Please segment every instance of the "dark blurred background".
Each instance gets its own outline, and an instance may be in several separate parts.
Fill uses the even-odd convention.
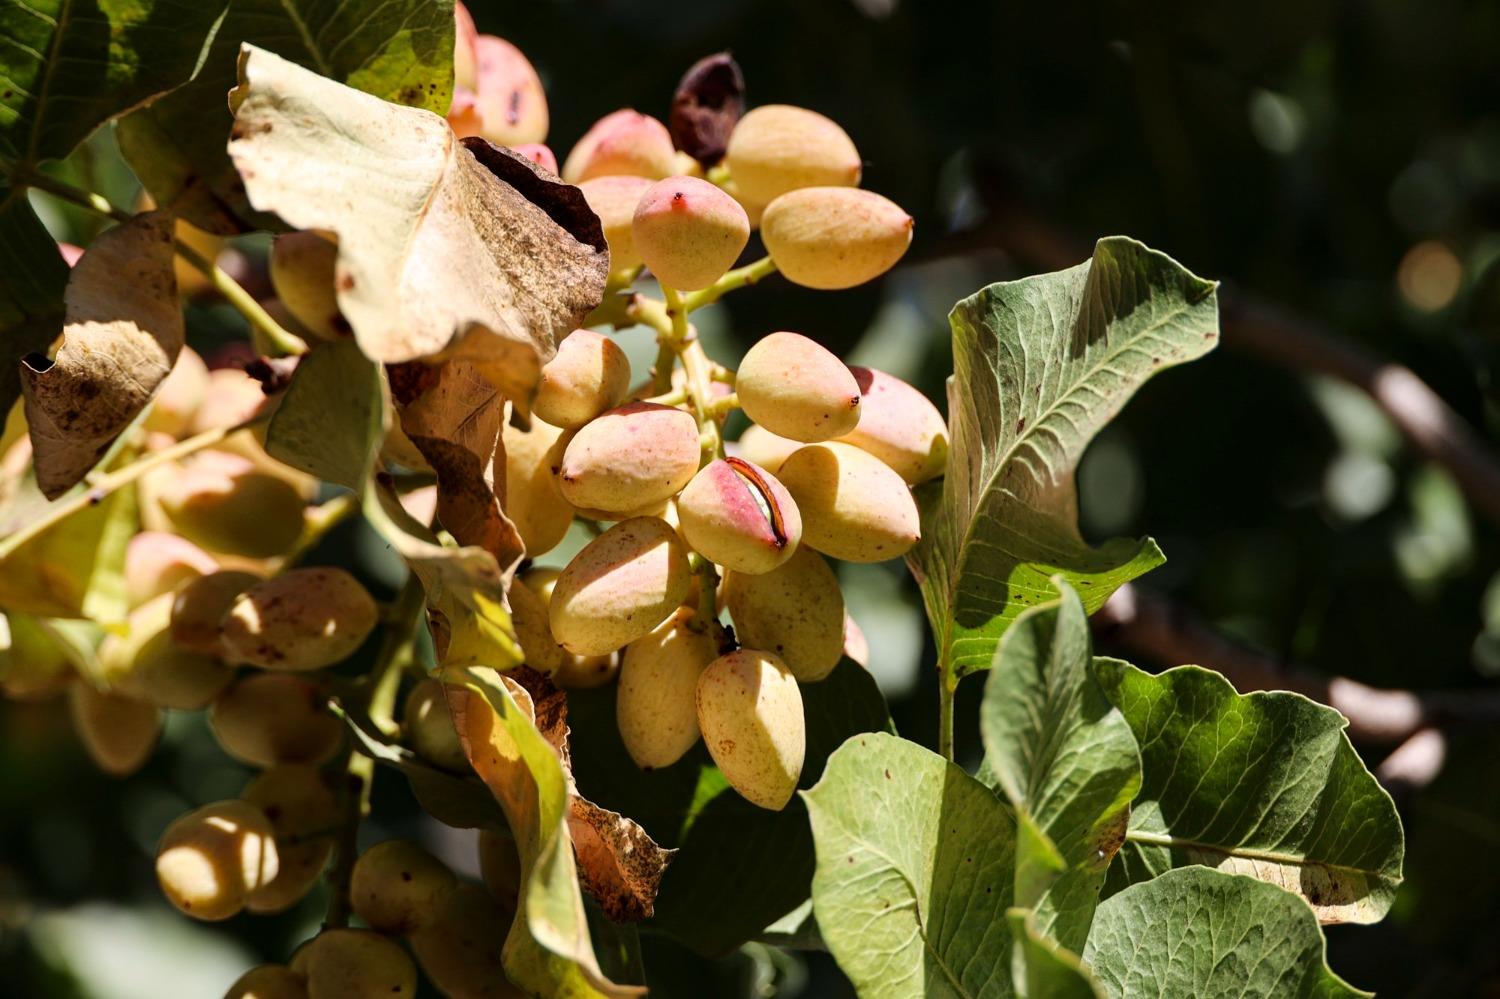
[[[836,295],[802,290],[776,278],[702,315],[710,352],[731,364],[753,339],[779,328],[811,334],[852,360],[896,372],[940,400],[950,364],[946,310],[981,285],[1081,261],[1100,235],[1128,233],[1225,285],[1225,303],[1272,303],[1311,326],[1313,347],[1350,343],[1379,360],[1408,366],[1471,425],[1492,456],[1500,423],[1500,2],[985,3],[950,0],[686,0],[475,3],[479,30],[508,37],[534,61],[547,85],[558,159],[598,116],[626,105],[663,118],[680,73],[702,54],[729,48],[745,70],[750,104],[795,103],[829,114],[851,134],[867,163],[864,185],[896,200],[916,218],[916,240],[902,266],[882,281]],[[1090,539],[1151,533],[1170,559],[1139,585],[1266,656],[1386,688],[1484,690],[1500,675],[1500,546],[1496,528],[1443,468],[1422,458],[1365,393],[1230,329],[1213,356],[1153,380],[1091,449],[1079,473],[1083,527]],[[121,962],[156,960],[186,976],[185,952],[244,964],[247,948],[278,960],[320,917],[318,899],[276,921],[239,918],[217,930],[185,925],[156,902],[148,858],[158,829],[188,804],[235,793],[247,775],[218,755],[195,720],[179,719],[150,769],[123,786],[97,776],[45,711],[0,714],[0,927],[39,902],[54,911],[26,946],[0,949],[0,963],[50,977],[55,995],[196,995],[195,991],[133,991],[77,969],[77,949],[110,938]],[[1398,789],[1408,836],[1407,880],[1390,918],[1376,927],[1329,927],[1330,964],[1352,984],[1393,996],[1500,996],[1500,735],[1475,725],[1450,731],[1440,766]],[[844,579],[902,734],[932,746],[937,730],[934,660],[914,590],[899,564],[851,569]],[[801,965],[759,950],[709,969],[693,967],[676,995],[765,994],[757,983],[779,975],[789,995],[848,995],[826,957]],[[382,778],[385,822],[371,837],[424,830],[399,781]],[[960,690],[960,757],[977,764],[977,679]],[[357,535],[341,538],[377,578],[391,572]],[[1392,746],[1358,746],[1373,769]],[[631,346],[643,368],[650,351],[642,335]]]

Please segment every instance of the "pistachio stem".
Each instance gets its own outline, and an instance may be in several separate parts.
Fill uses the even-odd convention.
[[[302,533],[291,549],[278,560],[273,574],[279,574],[291,568],[314,547],[334,528],[359,510],[361,505],[358,496],[352,493],[343,493],[311,508],[307,513]]]
[[[725,294],[754,284],[777,271],[776,265],[770,257],[766,256],[747,265],[728,271],[709,287],[689,294],[684,300],[686,311],[691,312],[716,302]]]

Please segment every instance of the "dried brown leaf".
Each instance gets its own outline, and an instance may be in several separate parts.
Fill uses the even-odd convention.
[[[699,59],[683,76],[674,95],[668,123],[674,145],[709,168],[723,159],[730,134],[745,110],[745,81],[739,66],[726,51]]]
[[[23,359],[22,376],[26,416],[34,450],[37,484],[47,499],[54,499],[83,479],[121,432],[141,413],[170,371],[184,343],[184,324],[173,268],[174,251],[172,218],[164,212],[141,214],[99,236],[72,270],[65,295],[66,317],[61,344],[52,360],[36,353]]]
[[[440,117],[425,111],[393,105],[322,77],[266,51],[249,45],[242,47],[238,86],[230,95],[236,118],[229,149],[256,209],[275,212],[295,228],[332,230],[339,235],[338,303],[365,354],[383,363],[410,361],[457,348],[512,398],[528,399],[541,363],[551,358],[557,345],[602,299],[609,255],[597,220],[568,211],[572,197],[558,185],[539,183],[532,169],[521,175],[506,152],[470,152]]]

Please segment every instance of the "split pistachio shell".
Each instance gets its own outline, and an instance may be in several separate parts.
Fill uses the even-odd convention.
[[[701,453],[697,421],[685,410],[639,401],[608,411],[579,430],[567,444],[558,474],[562,494],[574,507],[602,511],[630,512],[668,499],[684,487],[698,469]]]
[[[633,220],[636,207],[645,191],[653,185],[649,178],[626,175],[594,177],[578,185],[588,205],[600,219],[609,249],[611,271],[617,274],[630,271],[642,264],[642,259],[636,247],[633,231]]]
[[[803,545],[781,568],[757,576],[731,572],[725,576],[724,597],[740,641],[747,646],[774,652],[801,682],[814,682],[825,678],[837,665],[843,652],[845,608],[837,577],[820,554]]]
[[[165,831],[157,850],[156,873],[162,892],[171,903],[188,916],[209,922],[226,919],[241,911],[250,893],[271,881],[278,873],[279,859],[270,820],[257,807],[238,799],[209,804],[179,817]]]
[[[802,533],[801,519],[794,501],[781,483],[771,473],[741,458],[715,460],[701,469],[680,495],[677,502],[681,533],[689,545],[716,564],[738,572],[762,574],[784,563],[796,549]]]
[[[895,203],[871,191],[837,187],[807,187],[783,195],[768,205],[761,219],[761,230],[766,249],[780,272],[793,283],[820,290],[839,290],[862,284],[886,272],[904,255],[912,238],[913,219]]]
[[[615,175],[632,175],[658,180],[673,173],[675,151],[667,128],[658,120],[629,109],[623,109],[605,116],[593,125],[571,150],[563,166],[562,178],[570,184],[577,184],[596,177]]]
[[[549,611],[553,636],[570,651],[582,655],[604,655],[648,634],[680,606],[691,588],[692,573],[682,542],[670,525],[658,518],[641,517],[618,523],[581,550],[558,577],[551,596]]]
[[[783,809],[795,791],[804,760],[806,740],[802,698],[794,676],[775,655],[751,649],[741,649],[718,658],[703,671],[697,689],[697,713],[705,744],[730,785],[751,803],[770,810]]]
[[[222,624],[224,647],[231,659],[268,669],[302,671],[321,668],[343,660],[361,645],[377,624],[378,610],[372,597],[350,573],[335,567],[295,569],[254,586],[237,598]]]
[[[944,474],[948,453],[948,441],[946,424],[936,406],[920,391],[898,378],[877,370],[861,367],[850,367],[862,395],[860,419],[856,429],[838,439],[875,456],[892,468],[910,485],[917,485]]]
[[[527,555],[533,558],[551,550],[562,540],[573,520],[574,510],[559,491],[555,470],[561,466],[563,451],[570,437],[563,430],[540,419],[532,419],[529,429],[524,430],[507,423],[502,432],[506,467],[503,508],[516,528],[526,548]]]
[[[749,200],[764,205],[790,190],[815,186],[857,186],[861,178],[862,164],[858,151],[847,133],[836,122],[814,111],[789,105],[766,105],[752,109],[738,121],[729,139],[725,156],[736,188]]]
[[[565,429],[577,429],[622,401],[629,392],[631,377],[630,363],[623,350],[608,336],[581,328],[572,332],[559,344],[556,356],[541,369],[541,377],[533,404],[533,412],[548,424]]]
[[[837,356],[805,336],[790,332],[775,332],[759,340],[745,355],[735,380],[740,405],[753,422],[780,436],[804,442],[829,440],[854,430],[859,422],[861,400],[858,385],[852,373]]]
[[[652,185],[642,195],[633,215],[634,243],[645,264],[662,285],[679,290],[698,290],[710,286],[734,264],[748,241],[750,226],[746,212],[734,199],[709,182],[689,176],[671,176]]]
[[[705,628],[697,626],[694,612],[684,608],[650,634],[627,645],[620,668],[617,704],[617,723],[625,747],[637,766],[647,770],[671,766],[689,750],[700,738],[696,702],[697,683],[703,671],[718,655],[718,645]]]
[[[835,442],[807,445],[791,456],[782,466],[780,478],[797,503],[803,519],[803,542],[829,556],[851,562],[878,562],[903,556],[920,538],[919,508],[904,480],[879,459],[851,445]]]

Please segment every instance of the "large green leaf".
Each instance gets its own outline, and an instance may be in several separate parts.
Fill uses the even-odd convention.
[[[824,941],[864,999],[915,999],[919,997],[1006,997],[1012,995],[1010,931],[1005,916],[1011,906],[1016,824],[1008,807],[986,787],[952,763],[918,745],[886,734],[856,735],[831,756],[820,783],[804,793],[816,843],[817,864],[812,887],[814,909]]]
[[[1021,614],[1003,638],[986,686],[981,713],[981,731],[986,749],[986,769],[1014,806],[1056,848],[1055,880],[1034,873],[1046,863],[1046,844],[1032,844],[1030,831],[1021,837],[1016,903],[1034,909],[1039,930],[1072,951],[1082,947],[1105,874],[1123,836],[1131,803],[1141,785],[1140,757],[1129,724],[1107,698],[1091,673],[1091,640],[1086,614],[1077,593],[1059,578],[1056,598]]]
[[[670,934],[703,955],[718,956],[732,951],[808,900],[814,865],[813,843],[804,805],[796,798],[778,813],[749,804],[730,787],[701,744],[672,767],[643,772],[634,765],[623,747],[615,720],[615,687],[569,693],[570,744],[574,775],[581,795],[636,820],[663,846],[680,848],[662,879],[651,926]],[[821,777],[827,757],[853,734],[891,729],[885,702],[869,672],[846,659],[825,680],[801,686],[808,742],[800,786],[810,787]]]
[[[1082,965],[1079,956],[1063,948],[1038,930],[1033,913],[1029,910],[1014,907],[1006,914],[1015,943],[1012,971],[1016,995],[1021,999],[1105,999],[1103,989]]]
[[[44,351],[60,332],[68,271],[53,242],[31,208],[24,191],[27,177],[46,161],[63,158],[100,125],[189,79],[198,67],[202,52],[225,7],[220,0],[0,0],[0,343],[0,413],[8,413],[20,392],[18,360],[30,352]]]
[[[1325,964],[1323,938],[1312,912],[1296,897],[1276,887],[1244,876],[1222,873],[1202,867],[1188,867],[1129,888],[1101,903],[1082,959],[1111,996],[1210,999],[1352,999],[1368,995],[1345,984]]]
[[[452,96],[455,5],[448,0],[233,0],[201,74],[191,84],[119,122],[119,143],[128,161],[158,202],[169,205],[193,223],[217,233],[279,226],[274,217],[255,213],[246,199],[242,184],[225,151],[233,121],[225,96],[236,83],[236,65],[242,42],[269,50],[325,76],[385,99],[445,114]]]
[[[266,447],[272,457],[325,480],[360,491],[369,479],[386,430],[386,405],[379,366],[365,357],[353,340],[334,343],[318,344],[300,359],[292,379],[267,428]]]
[[[1114,589],[1162,562],[1163,555],[1152,540],[1115,539],[1096,549],[1083,542],[1076,523],[1075,469],[1089,442],[1149,377],[1166,368],[1199,357],[1218,342],[1215,284],[1192,275],[1170,258],[1122,236],[1100,240],[1090,261],[1064,271],[992,285],[955,306],[952,312],[955,374],[948,384],[951,455],[946,477],[923,495],[923,541],[907,558],[921,586],[939,650],[940,666],[950,686],[965,674],[990,667],[1000,635],[1026,607],[1053,599],[1049,576],[1060,573],[1076,588],[1090,613],[1101,606]]]
[[[1154,676],[1118,660],[1098,660],[1095,670],[1105,691],[1129,722],[1142,751],[1144,781],[1110,881],[1116,885],[1145,881],[1177,866],[1201,864],[1254,877],[1303,896],[1324,923],[1377,921],[1387,913],[1402,877],[1403,833],[1393,801],[1360,761],[1344,730],[1347,722],[1337,711],[1290,692],[1258,692],[1240,695],[1219,673],[1187,665]]]

